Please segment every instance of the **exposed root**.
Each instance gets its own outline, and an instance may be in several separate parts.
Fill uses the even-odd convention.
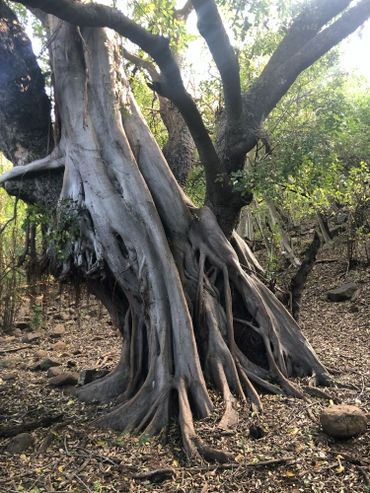
[[[214,375],[215,382],[218,388],[221,388],[225,405],[225,411],[223,416],[218,426],[218,427],[222,429],[227,430],[237,425],[239,420],[239,414],[236,408],[237,406],[237,400],[233,396],[228,385],[224,370],[220,362],[218,360],[215,364]]]
[[[180,379],[177,384],[179,407],[179,423],[182,434],[182,437],[184,448],[188,456],[193,459],[204,459],[211,462],[217,462],[224,463],[233,461],[233,456],[227,453],[207,446],[197,435],[194,428],[193,418],[189,403],[186,386],[184,380]]]

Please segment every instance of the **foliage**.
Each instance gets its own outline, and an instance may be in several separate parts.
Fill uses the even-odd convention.
[[[22,203],[9,196],[4,190],[0,188],[0,331],[9,332],[12,328],[16,312],[20,302],[20,296],[19,287],[24,280],[24,273],[18,266],[18,258],[22,251],[23,241],[22,221],[26,213],[26,206]],[[1,174],[11,166],[0,153],[0,170]]]

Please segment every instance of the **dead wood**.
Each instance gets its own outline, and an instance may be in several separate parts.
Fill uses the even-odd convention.
[[[22,423],[22,424],[10,426],[0,426],[0,436],[5,437],[12,437],[24,432],[28,432],[40,428],[46,428],[50,426],[63,420],[64,418],[64,414],[59,414],[51,416],[44,416],[36,420]]]

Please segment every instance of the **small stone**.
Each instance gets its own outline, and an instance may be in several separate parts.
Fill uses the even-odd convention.
[[[330,301],[337,302],[346,301],[352,299],[358,288],[358,287],[355,283],[349,282],[351,283],[346,283],[334,289],[328,291],[327,294],[327,299]]]
[[[53,343],[52,349],[56,351],[64,351],[62,350],[66,349],[66,343],[60,340],[54,344]]]
[[[49,385],[57,387],[60,387],[70,385],[76,385],[78,381],[79,375],[78,373],[72,372],[66,372],[51,378],[50,377],[49,384]]]
[[[34,364],[31,369],[34,371],[46,371],[53,367],[60,366],[60,363],[49,358],[44,358]]]
[[[15,330],[14,328],[13,334],[17,337],[21,337],[23,334],[22,330],[18,328],[16,328]]]
[[[40,349],[36,351],[35,354],[36,357],[42,359],[48,357],[48,351],[41,349]]]
[[[22,337],[22,342],[32,344],[38,343],[41,338],[42,337],[40,333],[36,332],[31,332]]]
[[[53,327],[48,331],[49,337],[54,338],[58,338],[62,337],[65,333],[65,329],[63,325],[59,324]]]
[[[59,313],[57,313],[53,315],[54,320],[58,320],[65,321],[69,319],[69,315],[67,313],[63,312]]]
[[[22,433],[12,438],[8,444],[6,450],[10,453],[14,454],[18,454],[23,452],[29,448],[34,446],[34,439],[32,435],[28,433]]]
[[[10,369],[17,368],[22,366],[23,359],[18,357],[12,357],[14,358],[3,359],[5,360],[0,360],[0,369],[5,368]]]
[[[3,375],[2,374],[2,379],[5,381],[12,381],[16,379],[16,374],[12,373],[7,373]]]
[[[59,366],[55,366],[50,368],[49,368],[47,373],[47,377],[49,378],[53,378],[58,376],[62,374],[64,369]]]
[[[267,431],[264,427],[257,425],[251,425],[249,429],[250,434],[251,438],[252,438],[256,440],[260,439],[267,435]]]
[[[343,404],[328,407],[320,414],[320,422],[325,433],[335,438],[340,438],[344,439],[353,437],[365,432],[367,424],[367,416],[361,409],[356,406]]]

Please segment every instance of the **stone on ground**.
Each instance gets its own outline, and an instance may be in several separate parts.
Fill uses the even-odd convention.
[[[49,368],[47,373],[47,377],[50,378],[56,377],[62,374],[64,369],[59,366],[55,366],[50,368]]]
[[[29,433],[22,433],[12,438],[8,444],[6,450],[10,453],[14,454],[18,454],[23,452],[29,448],[34,446],[34,440],[33,436]]]
[[[49,358],[43,358],[34,364],[31,368],[34,371],[46,371],[53,367],[60,366],[60,363],[56,361]]]
[[[54,338],[58,338],[62,337],[65,333],[65,329],[63,325],[62,324],[58,324],[50,329],[48,332],[49,337]]]
[[[343,404],[328,407],[320,414],[320,422],[325,433],[335,438],[342,438],[342,439],[354,437],[365,432],[367,424],[367,416],[361,409],[356,406]]]
[[[23,337],[22,338],[22,342],[27,343],[33,344],[38,342],[41,338],[41,334],[37,332],[32,332],[27,334]]]
[[[79,378],[79,374],[74,372],[66,372],[49,379],[49,385],[56,387],[69,386],[78,384],[77,383]]]
[[[355,283],[351,282],[349,282],[335,288],[327,292],[327,299],[330,301],[337,302],[346,301],[352,299],[358,288],[358,287]]]

